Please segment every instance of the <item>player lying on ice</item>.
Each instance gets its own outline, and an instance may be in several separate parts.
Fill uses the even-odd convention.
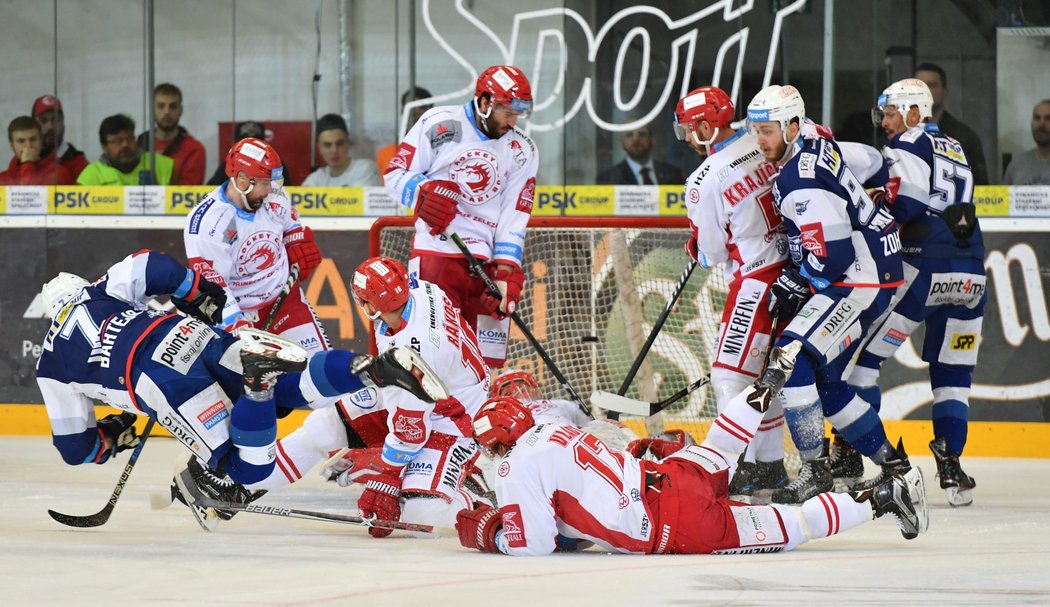
[[[773,395],[781,389],[792,369],[801,344],[796,341],[774,351],[770,364],[761,378],[732,400],[716,419],[703,444],[681,448],[681,444],[646,438],[632,444],[627,452],[612,451],[596,437],[568,424],[534,424],[531,413],[514,398],[496,397],[486,403],[474,419],[474,434],[479,443],[501,457],[495,481],[499,510],[484,505],[458,512],[456,527],[463,547],[515,555],[539,555],[576,550],[592,542],[609,551],[627,553],[749,553],[787,551],[809,540],[831,536],[883,515],[894,515],[905,539],[913,539],[928,526],[926,495],[922,484],[910,493],[908,483],[901,475],[890,476],[871,489],[842,494],[822,493],[798,505],[749,505],[729,500],[728,487],[738,459],[757,429]],[[649,461],[647,454],[661,459]]]
[[[65,272],[45,284],[41,293],[47,316],[53,320],[37,365],[37,379],[52,426],[54,444],[67,464],[105,463],[117,453],[139,444],[134,424],[136,414],[151,416],[196,455],[176,477],[177,483],[194,483],[209,496],[224,502],[248,502],[260,496],[241,487],[267,477],[275,465],[276,403],[289,408],[305,407],[310,401],[361,390],[366,386],[398,386],[420,399],[434,401],[447,397],[443,384],[414,352],[395,347],[376,358],[337,349],[319,353],[309,359],[302,347],[262,331],[241,332],[241,339],[211,326],[219,321],[225,297],[222,289],[163,253],[144,250],[126,257],[93,283]],[[147,301],[157,295],[171,295],[175,306],[189,315],[147,310]],[[95,421],[94,399],[125,411]],[[195,516],[215,515],[194,509]],[[233,513],[217,513],[227,519]]]

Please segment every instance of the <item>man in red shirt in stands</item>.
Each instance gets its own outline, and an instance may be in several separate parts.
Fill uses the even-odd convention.
[[[0,185],[25,185],[74,184],[76,175],[71,175],[68,168],[60,164],[56,166],[53,154],[42,158],[41,153],[43,144],[40,124],[29,116],[20,116],[11,121],[8,128],[9,141],[14,155],[7,170],[0,174]]]
[[[171,183],[181,185],[201,185],[205,183],[206,152],[204,146],[183,127],[179,125],[183,110],[181,90],[175,84],[163,83],[156,86],[154,90],[154,148],[157,152],[173,159],[175,163],[175,172]],[[138,138],[139,149],[148,150],[148,133],[143,132]]]
[[[40,125],[43,145],[41,152],[42,162],[48,161],[48,156],[54,156],[50,162],[54,162],[57,157],[57,163],[66,168],[73,181],[59,181],[57,173],[53,179],[46,180],[48,184],[72,184],[87,165],[88,161],[84,153],[68,143],[64,141],[64,116],[63,107],[59,99],[52,95],[43,95],[35,100],[32,107],[32,116]]]

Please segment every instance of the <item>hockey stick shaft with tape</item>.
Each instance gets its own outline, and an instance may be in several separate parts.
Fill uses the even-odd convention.
[[[526,338],[551,372],[564,389],[577,404],[588,416],[592,416],[590,408],[568,381],[543,347],[538,341],[516,311],[509,311],[509,315],[515,324]],[[502,294],[493,280],[485,271],[480,262],[469,250],[467,246],[455,231],[449,230],[446,235],[451,238],[466,259],[471,270],[475,274],[482,280],[489,294],[498,300],[502,300]]]
[[[289,277],[270,310],[269,315],[262,329],[264,331],[269,331],[277,318],[279,310],[294,287],[296,282],[298,281],[299,271],[298,265],[293,264],[290,269]]]

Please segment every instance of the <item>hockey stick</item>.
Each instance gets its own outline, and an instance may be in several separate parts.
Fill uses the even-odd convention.
[[[647,402],[628,398],[624,396],[604,391],[596,391],[592,393],[591,400],[594,405],[607,410],[626,414],[646,417],[657,414],[711,381],[711,375],[707,374],[665,399],[655,402]],[[763,364],[763,371],[768,363],[775,341],[778,337],[777,330],[779,322],[779,309],[773,311],[770,334],[770,342],[767,348]]]
[[[95,514],[83,516],[76,516],[64,514],[49,509],[48,513],[55,521],[68,526],[85,528],[101,526],[108,521],[123,490],[156,421],[151,417],[140,435],[139,444],[134,448],[109,500],[102,510]]]
[[[560,384],[586,415],[593,417],[590,407],[573,388],[557,366],[520,317],[516,311],[509,311],[509,315]],[[446,235],[453,240],[467,261],[471,271],[482,280],[489,295],[498,300],[502,300],[502,295],[498,287],[456,232],[452,230],[447,230]]]
[[[298,279],[299,273],[298,265],[293,264],[290,269],[289,277],[271,308],[270,313],[262,329],[264,331],[269,332],[277,316],[278,311],[290,293]]]
[[[203,507],[236,512],[243,512],[318,521],[334,522],[358,526],[379,528],[424,533],[434,533],[435,529],[432,525],[417,524],[393,520],[383,520],[351,515],[343,515],[332,513],[303,510],[273,506],[219,501],[209,497],[203,496],[196,500],[197,504]]]
[[[674,291],[668,300],[663,311],[655,324],[628,372],[617,393],[622,396],[626,393],[660,332],[674,306],[684,290],[685,286],[697,264],[696,260],[691,260],[681,275]],[[612,411],[611,419],[618,419],[619,411]]]

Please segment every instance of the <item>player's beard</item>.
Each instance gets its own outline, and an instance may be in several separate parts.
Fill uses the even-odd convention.
[[[265,199],[265,196],[254,196],[250,193],[243,196],[248,210],[254,212],[258,211],[261,207]]]

